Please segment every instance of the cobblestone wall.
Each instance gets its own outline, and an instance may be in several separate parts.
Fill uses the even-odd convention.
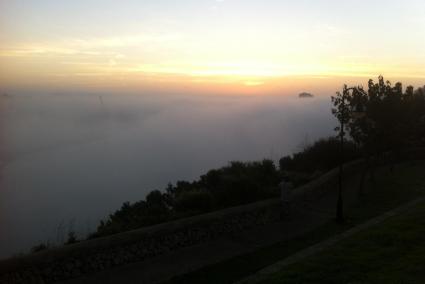
[[[59,280],[77,277],[83,274],[106,269],[111,267],[144,260],[180,248],[204,242],[215,239],[222,235],[234,233],[239,231],[272,222],[278,219],[279,201],[274,199],[227,209],[203,215],[188,218],[102,238],[96,239],[45,251],[22,257],[0,262],[0,283],[51,283]]]

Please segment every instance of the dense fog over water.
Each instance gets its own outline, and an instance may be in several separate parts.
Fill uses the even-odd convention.
[[[0,199],[0,257],[26,251],[32,246],[42,241],[56,243],[63,241],[69,229],[75,230],[82,236],[94,230],[99,220],[120,207],[123,202],[141,200],[152,189],[164,189],[168,182],[179,180],[193,180],[210,169],[226,165],[231,160],[259,160],[265,158],[277,160],[283,155],[293,153],[317,138],[332,135],[335,121],[330,112],[330,100],[328,96],[301,99],[295,94],[280,96],[207,96],[111,94],[23,95],[12,94],[1,97],[2,139],[0,161],[1,178]]]

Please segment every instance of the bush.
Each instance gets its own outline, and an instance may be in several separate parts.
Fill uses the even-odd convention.
[[[279,166],[281,171],[293,171],[311,173],[318,171],[327,171],[339,165],[340,161],[340,143],[339,139],[332,137],[319,140],[312,145],[308,146],[301,152],[297,153],[292,156],[286,156],[280,159]],[[353,142],[345,140],[344,143],[344,162],[350,161],[360,157],[361,155],[360,151]]]
[[[276,186],[280,178],[279,174],[272,160],[264,160],[260,162],[232,162],[227,166],[219,169],[211,170],[206,174],[201,176],[199,180],[194,182],[178,181],[175,186],[169,184],[164,192],[156,190],[152,191],[147,195],[145,200],[139,201],[132,204],[128,202],[124,203],[121,208],[109,216],[106,221],[101,221],[95,233],[89,237],[93,238],[113,234],[155,224],[190,215],[203,213],[222,208],[253,202],[270,197],[277,193]]]
[[[229,166],[216,170],[209,171],[206,175],[201,176],[200,182],[201,186],[205,187],[214,197],[216,208],[221,208],[243,204],[256,201],[270,197],[275,193],[275,189],[279,181],[280,176],[272,160],[264,160],[260,162],[250,162],[246,163],[240,162],[231,162]]]
[[[31,248],[31,253],[34,253],[46,250],[52,247],[51,246],[49,243],[41,243]]]
[[[191,190],[183,192],[176,198],[175,202],[175,206],[174,208],[176,212],[185,213],[190,215],[208,212],[213,209],[213,198],[211,194],[205,190]]]
[[[97,229],[96,233],[92,234],[90,238],[98,237],[135,229],[145,226],[148,226],[166,221],[170,219],[170,210],[167,204],[166,196],[158,190],[154,190],[148,194],[145,201],[139,201],[133,204],[125,202],[119,210],[110,215],[106,221],[101,221]]]
[[[74,231],[70,231],[69,233],[68,231],[68,238],[66,242],[65,241],[65,245],[73,244],[78,242],[78,240]]]

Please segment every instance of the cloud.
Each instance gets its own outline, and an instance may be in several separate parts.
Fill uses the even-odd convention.
[[[75,55],[92,56],[98,56],[109,55],[120,56],[120,54],[112,52],[103,52],[77,49],[72,47],[68,48],[64,46],[59,45],[41,44],[30,44],[26,45],[22,45],[14,47],[0,49],[0,57],[15,57],[38,56],[71,56]]]
[[[161,43],[173,41],[181,39],[181,34],[171,33],[169,34],[157,34],[137,35],[133,35],[110,37],[97,38],[81,39],[75,39],[67,40],[66,43],[71,46],[77,46],[77,47],[90,49],[91,48],[117,47],[125,47],[138,45],[144,43]]]
[[[191,63],[183,62],[165,62],[161,64],[142,64],[134,68],[129,69],[129,71],[135,72],[175,74],[179,74],[202,77],[207,76],[223,76],[246,77],[277,77],[283,75],[285,73],[281,65],[271,63],[240,61],[236,61],[234,62],[195,62]]]
[[[34,45],[33,44],[24,46],[5,49],[0,49],[0,57],[19,57],[39,55],[53,54],[60,55],[74,55],[80,53],[78,50],[67,48],[56,47],[52,46]]]
[[[183,37],[179,34],[171,33],[165,34],[154,34],[134,35],[90,38],[69,38],[56,41],[40,43],[41,42],[33,42],[15,45],[11,45],[7,48],[4,47],[0,49],[0,57],[19,57],[39,55],[39,56],[70,55],[87,55],[91,56],[104,55],[114,55],[118,58],[122,58],[125,56],[120,53],[107,51],[114,48],[132,47],[144,44],[162,44],[166,42],[176,41]]]
[[[248,81],[244,82],[244,85],[249,86],[259,86],[264,84],[264,82],[260,81]]]

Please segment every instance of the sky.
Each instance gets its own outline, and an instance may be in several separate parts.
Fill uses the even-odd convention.
[[[53,87],[108,88],[172,89],[197,86],[206,89],[246,90],[271,88],[283,83],[290,84],[294,78],[376,77],[380,74],[392,78],[405,78],[414,83],[423,81],[425,74],[425,16],[425,0],[374,0],[339,1],[333,0],[261,0],[170,0],[142,1],[84,0],[63,1],[49,0],[0,0],[0,86],[5,90],[14,87]]]

